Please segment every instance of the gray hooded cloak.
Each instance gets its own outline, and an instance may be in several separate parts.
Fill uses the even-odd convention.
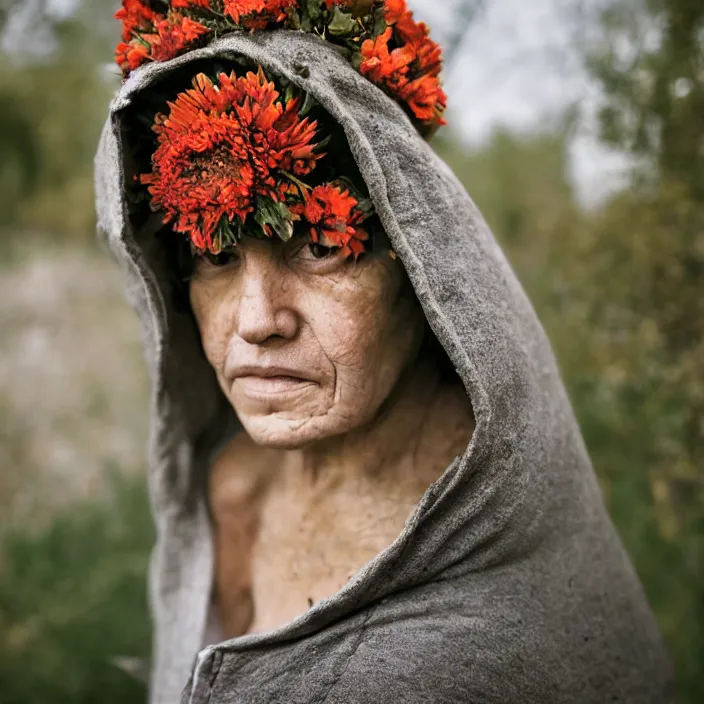
[[[314,36],[285,30],[228,36],[167,63],[147,65],[134,72],[115,96],[96,159],[99,227],[126,273],[129,298],[140,314],[153,386],[149,484],[157,533],[150,578],[155,635],[151,698],[152,704],[375,704],[389,702],[410,704],[497,703],[665,703],[674,697],[670,665],[639,582],[611,523],[546,337],[525,295],[477,209],[454,175],[418,134],[401,108],[351,67],[331,45]],[[429,488],[396,541],[359,571],[337,594],[277,631],[240,637],[204,648],[213,574],[211,527],[203,488],[212,457],[238,426],[202,353],[192,315],[173,305],[170,278],[150,227],[133,222],[124,186],[133,175],[124,122],[133,102],[175,70],[197,59],[244,57],[310,92],[342,127],[390,241],[404,265],[430,325],[457,370],[473,405],[478,426],[466,449]]]

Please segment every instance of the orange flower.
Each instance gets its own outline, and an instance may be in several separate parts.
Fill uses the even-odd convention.
[[[298,0],[224,0],[224,8],[225,14],[232,18],[234,22],[250,29],[264,29],[271,24],[282,23],[287,19],[287,10],[296,6]]]
[[[380,35],[376,39],[363,42],[361,49],[363,60],[361,66],[362,73],[375,83],[380,83],[387,86],[393,90],[398,91],[407,81],[408,68],[415,58],[415,53],[411,47],[405,46],[389,51],[389,42],[392,38],[393,30],[389,27]]]
[[[421,73],[433,76],[439,76],[442,66],[442,51],[439,45],[429,38],[430,29],[422,22],[415,22],[411,11],[404,11],[394,21],[396,33],[400,41],[411,46],[416,53],[419,64],[418,69]]]
[[[143,42],[137,40],[130,43],[119,43],[116,50],[115,59],[125,75],[126,73],[137,68],[149,58],[149,47]]]
[[[360,69],[363,75],[386,90],[392,97],[407,105],[415,117],[425,123],[438,125],[445,124],[442,115],[446,107],[447,97],[441,87],[439,76],[442,65],[441,48],[428,37],[429,31],[426,24],[414,22],[411,12],[407,10],[405,0],[386,0],[386,20],[389,24],[385,32],[374,39],[364,41],[361,48],[362,58]],[[395,39],[399,46],[390,52],[388,43]]]
[[[365,249],[364,243],[368,238],[368,234],[358,225],[364,220],[364,214],[357,208],[358,202],[346,189],[342,189],[332,184],[325,184],[314,188],[302,205],[293,208],[295,213],[304,217],[312,227],[310,231],[311,240],[327,247],[339,247],[344,256],[353,255],[356,259]]]
[[[141,0],[123,0],[122,4],[122,8],[115,13],[114,17],[122,22],[122,38],[124,42],[129,42],[139,33],[152,31],[155,22],[164,17],[153,10]]]
[[[211,32],[208,28],[198,22],[171,11],[166,19],[155,15],[152,31],[141,33],[128,44],[124,43],[118,44],[115,59],[125,75],[135,69],[148,60],[165,61],[173,58],[196,45],[199,39]]]
[[[384,8],[385,12],[385,19],[388,24],[395,24],[403,14],[408,12],[406,0],[385,0],[385,4]]]
[[[448,97],[440,85],[438,79],[431,76],[422,76],[406,84],[398,96],[407,103],[416,117],[426,123],[434,123],[440,125],[447,124],[441,116],[446,107]]]
[[[202,8],[206,9],[210,9],[210,0],[171,0],[171,7],[175,9],[188,9],[192,7]]]
[[[210,31],[207,27],[189,18],[173,12],[167,18],[156,23],[157,36],[150,41],[151,47],[151,59],[158,61],[165,61],[173,58],[190,49],[197,40]]]
[[[154,209],[164,209],[164,222],[173,222],[173,230],[189,235],[195,248],[216,253],[236,239],[230,226],[237,232],[255,208],[255,199],[263,198],[277,204],[289,193],[287,172],[293,172],[299,176],[310,173],[321,155],[314,154],[317,123],[298,117],[299,104],[296,98],[283,103],[273,83],[268,81],[261,68],[257,74],[250,72],[244,77],[220,73],[215,84],[204,74],[198,74],[193,81],[193,88],[181,93],[171,105],[169,115],[158,115],[153,129],[157,135],[158,146],[152,158],[153,172],[141,176],[140,181],[148,186]],[[272,231],[262,226],[269,235]]]

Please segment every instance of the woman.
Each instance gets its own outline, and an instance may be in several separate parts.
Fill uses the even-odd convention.
[[[208,1],[177,1],[166,16],[143,3],[125,3],[126,31],[118,59],[131,75],[115,98],[99,151],[97,185],[100,226],[126,269],[132,301],[141,313],[154,392],[150,485],[158,536],[152,564],[151,591],[156,634],[151,702],[184,702],[667,702],[673,697],[669,663],[636,576],[613,530],[544,333],[511,270],[465,191],[420,135],[437,127],[445,103],[436,80],[440,58],[401,2],[322,3],[224,3],[230,20],[256,32],[218,32]],[[239,132],[220,150],[232,121],[256,122],[260,105],[280,111],[263,125],[296,139],[231,163]],[[262,97],[271,78],[288,98]],[[317,131],[323,124],[332,141],[321,147]],[[261,148],[264,137],[246,143]]]

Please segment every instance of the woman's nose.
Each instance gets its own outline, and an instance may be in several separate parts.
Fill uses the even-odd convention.
[[[247,257],[243,268],[237,317],[237,335],[249,344],[262,344],[272,338],[292,339],[296,335],[298,328],[298,318],[291,306],[291,300],[286,273],[281,271],[272,260],[271,253],[267,254],[263,252]]]

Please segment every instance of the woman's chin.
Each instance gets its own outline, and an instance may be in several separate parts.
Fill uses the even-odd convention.
[[[247,433],[257,445],[273,449],[290,450],[298,450],[310,444],[340,433],[328,427],[323,416],[310,415],[293,417],[289,414],[272,413],[267,415],[255,416],[248,416],[239,412],[240,419]]]

